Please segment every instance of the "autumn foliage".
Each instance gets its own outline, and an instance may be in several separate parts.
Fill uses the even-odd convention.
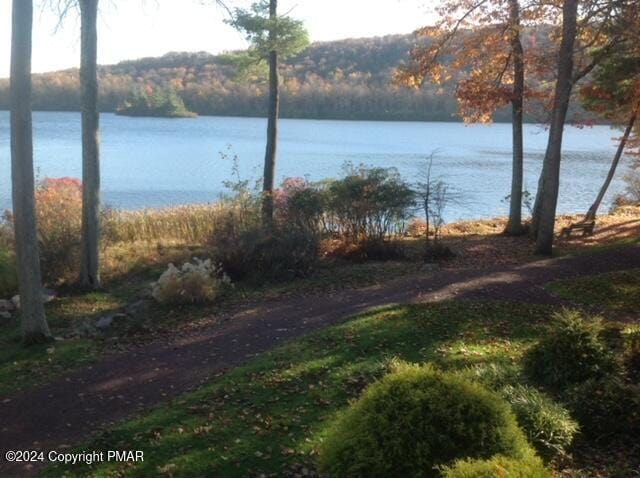
[[[63,178],[46,178],[38,182],[36,189],[36,205],[38,225],[38,233],[43,273],[45,279],[49,281],[71,279],[73,274],[77,274],[78,266],[81,231],[82,203],[82,185],[79,179],[65,177]]]

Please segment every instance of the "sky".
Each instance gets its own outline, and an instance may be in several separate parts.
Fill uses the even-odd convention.
[[[100,5],[98,60],[100,64],[112,64],[123,60],[160,55],[172,51],[205,51],[213,53],[242,48],[247,46],[242,36],[223,23],[225,12],[212,4],[211,0],[101,0]],[[313,42],[411,32],[428,23],[432,17],[430,6],[435,0],[279,0],[280,12],[289,12],[292,17],[304,20]],[[42,0],[35,0],[33,54],[33,72],[44,72],[73,67],[79,65],[79,19],[77,13],[71,13],[59,27],[56,15],[41,6]],[[8,77],[10,61],[11,0],[0,0],[0,77]],[[247,0],[235,0],[236,5],[247,5]]]

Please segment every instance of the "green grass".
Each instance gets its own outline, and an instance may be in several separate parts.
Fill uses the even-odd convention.
[[[330,295],[341,291],[379,284],[410,274],[418,272],[423,263],[414,261],[396,261],[355,263],[347,261],[337,260],[325,263],[321,263],[310,277],[279,283],[268,283],[260,285],[238,284],[234,299],[241,298],[266,298],[281,297],[285,295]]]
[[[133,464],[102,463],[91,466],[56,467],[45,471],[44,476],[140,477],[163,476],[188,477],[219,476],[227,478],[250,476],[286,476],[288,472],[312,469],[317,446],[326,430],[328,420],[357,397],[365,386],[383,374],[392,358],[416,362],[431,361],[444,368],[455,369],[478,363],[517,363],[524,349],[537,338],[549,312],[546,308],[521,304],[489,302],[454,302],[441,304],[398,306],[361,315],[344,324],[321,331],[270,352],[246,365],[233,370],[197,392],[113,429],[81,449],[88,450],[129,449],[145,451],[145,462]]]
[[[77,338],[65,339],[66,335],[79,327],[84,320],[89,321],[118,309],[124,304],[121,299],[111,293],[95,293],[82,296],[61,298],[47,305],[47,316],[52,335],[58,339],[52,343],[25,348],[21,344],[21,335],[18,316],[16,315],[7,323],[0,324],[0,396],[52,379],[72,369],[89,363],[95,360],[102,346],[102,342],[91,338]]]
[[[625,313],[633,313],[640,310],[640,269],[623,271],[554,282],[547,286],[550,291],[562,298],[581,304],[600,307],[606,311]]]
[[[106,343],[105,338],[135,338],[137,342],[157,338],[158,334],[167,333],[179,326],[196,322],[234,304],[241,303],[249,299],[258,301],[262,299],[298,294],[319,294],[330,295],[340,290],[375,284],[403,275],[412,270],[418,271],[415,264],[404,262],[375,262],[359,264],[334,262],[321,265],[312,277],[281,283],[256,286],[249,284],[238,284],[236,288],[222,303],[204,306],[165,307],[152,303],[133,318],[118,322],[108,333],[77,338],[63,339],[79,331],[87,331],[83,324],[93,324],[102,316],[119,311],[150,290],[150,285],[167,267],[163,264],[147,264],[119,279],[108,282],[104,292],[62,297],[47,305],[47,319],[54,337],[64,338],[51,344],[24,349],[20,343],[19,319],[16,314],[9,322],[0,322],[0,396],[47,381],[97,360],[107,347],[111,348],[125,346],[121,341]]]

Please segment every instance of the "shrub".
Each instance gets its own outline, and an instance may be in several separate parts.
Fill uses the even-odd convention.
[[[556,456],[565,454],[579,429],[578,425],[565,408],[538,391],[530,387],[520,385],[505,387],[500,393],[510,405],[517,418],[518,423],[525,433],[529,441],[543,458],[550,460]]]
[[[389,260],[399,259],[405,256],[405,251],[401,244],[393,241],[385,240],[364,240],[357,242],[350,242],[342,239],[329,244],[327,251],[327,256],[344,259],[355,262],[364,262],[372,260],[384,261]]]
[[[286,178],[283,182],[281,188],[276,191],[274,203],[275,203],[275,217],[280,227],[287,228],[293,228],[308,235],[315,235],[319,237],[321,234],[321,226],[325,205],[325,198],[323,193],[318,187],[311,184],[306,179],[298,178]]]
[[[459,460],[451,467],[444,467],[442,473],[443,478],[494,478],[498,477],[503,478],[550,478],[552,475],[544,466],[540,460],[534,457],[530,458],[517,460],[508,458],[501,456],[497,456],[487,460]]]
[[[152,286],[152,296],[160,304],[191,304],[212,302],[222,293],[226,285],[230,284],[229,278],[223,273],[221,269],[212,264],[211,260],[202,261],[195,257],[193,263],[186,263],[179,269],[170,263],[168,268]]]
[[[317,192],[306,181],[290,179],[284,182],[283,188],[277,191],[274,198],[275,210],[275,222],[272,228],[265,228],[262,224],[259,196],[250,193],[243,182],[235,183],[230,186],[234,192],[234,196],[226,201],[225,213],[218,217],[209,241],[213,257],[235,281],[251,276],[276,281],[305,276],[311,273],[317,261],[320,241],[319,218],[322,209]]]
[[[35,193],[37,212],[40,251],[43,275],[46,281],[56,281],[73,280],[79,269],[82,212],[82,184],[78,179],[70,178],[46,178],[38,182]]]
[[[520,381],[521,369],[517,365],[511,364],[482,363],[468,367],[457,373],[469,380],[476,381],[488,388],[495,391],[499,391],[507,386],[516,384]]]
[[[540,342],[527,352],[524,358],[525,372],[537,383],[558,390],[570,385],[579,383],[592,378],[597,378],[616,371],[617,365],[613,356],[605,347],[599,335],[602,329],[601,321],[597,319],[584,319],[579,311],[565,310],[554,315],[552,323],[546,335]]]
[[[629,326],[622,331],[622,335],[624,350],[624,360],[625,368],[629,377],[637,383],[640,381],[640,326]]]
[[[635,441],[640,440],[640,387],[626,383],[618,377],[606,377],[598,379],[591,379],[570,389],[567,393],[568,406],[580,424],[582,432],[588,437],[599,440],[609,440],[627,437]]]
[[[507,404],[498,396],[479,385],[463,379],[458,376],[437,371],[432,368],[405,364],[396,366],[395,370],[367,388],[361,398],[335,421],[321,447],[319,463],[321,470],[335,477],[386,477],[390,476],[431,477],[440,475],[436,468],[462,458],[489,458],[497,454],[518,458],[525,457],[532,453]]]
[[[329,231],[345,238],[348,243],[357,244],[380,243],[392,236],[403,234],[408,221],[411,217],[411,210],[414,206],[414,194],[408,184],[402,180],[397,170],[390,168],[370,168],[363,166],[355,167],[348,163],[345,167],[346,176],[342,179],[325,182],[327,225]]]
[[[230,276],[234,280],[239,280],[244,278],[253,270],[252,256],[255,245],[262,237],[262,229],[258,224],[246,225],[239,224],[234,221],[235,213],[229,212],[222,217],[218,221],[209,242],[211,247],[211,255],[222,267]]]
[[[636,170],[625,175],[624,178],[627,186],[623,194],[616,196],[614,200],[614,207],[620,208],[629,205],[636,205],[640,204],[640,176],[639,178]]]
[[[14,259],[6,249],[0,249],[0,298],[7,298],[11,297],[17,293],[18,284],[17,283],[17,276]]]
[[[293,228],[281,228],[265,234],[254,246],[250,254],[251,260],[254,265],[256,273],[263,278],[277,281],[288,280],[299,277],[305,277],[311,274],[317,262],[319,247],[319,240],[312,232]]]
[[[307,276],[312,272],[317,262],[319,247],[319,238],[312,232],[296,228],[290,228],[275,226],[273,230],[267,231],[259,224],[247,224],[243,230],[229,220],[217,228],[210,241],[213,257],[234,280],[238,280],[251,277],[278,281]]]

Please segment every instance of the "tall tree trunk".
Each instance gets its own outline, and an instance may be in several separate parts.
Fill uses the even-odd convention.
[[[271,226],[273,222],[273,193],[275,186],[275,171],[277,151],[278,125],[280,99],[279,96],[279,84],[278,51],[271,51],[269,54],[269,103],[266,152],[265,156],[262,212],[265,225]],[[270,21],[275,22],[277,18],[277,0],[270,0]],[[274,31],[272,22],[272,28],[269,34],[272,42],[276,39],[277,32]]]
[[[558,60],[558,73],[555,91],[548,144],[544,159],[536,198],[533,222],[533,232],[536,238],[536,254],[551,255],[553,247],[555,222],[559,190],[563,135],[573,84],[573,56],[577,27],[577,12],[579,0],[564,0],[563,7],[563,18],[562,37]]]
[[[636,123],[638,112],[638,106],[636,106],[630,118],[623,136],[621,140],[604,183],[596,199],[588,211],[585,217],[585,220],[589,221],[596,220],[597,212],[608,189],[612,181],[625,149],[626,145]]]
[[[506,229],[507,234],[518,235],[522,233],[522,205],[524,165],[523,124],[524,90],[524,54],[520,34],[520,6],[518,0],[509,0],[511,31],[511,48],[513,60],[514,75],[512,107],[513,156],[512,171],[512,181],[509,219]]]
[[[82,100],[82,154],[83,188],[82,219],[82,250],[80,278],[83,287],[94,290],[100,287],[99,243],[100,239],[100,184],[99,139],[98,86],[97,71],[97,22],[98,0],[80,0],[81,20],[81,68],[80,73]]]
[[[11,113],[11,154],[13,217],[14,223],[23,341],[25,345],[44,342],[50,340],[51,336],[46,320],[42,296],[42,288],[34,191],[33,143],[32,139],[31,84],[32,31],[33,19],[33,7],[32,0],[13,0],[12,22],[11,69],[10,91]]]

